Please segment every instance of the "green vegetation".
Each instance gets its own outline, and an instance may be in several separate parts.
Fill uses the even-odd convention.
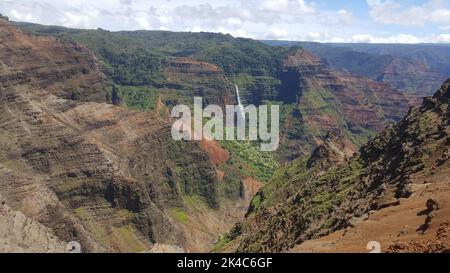
[[[358,158],[354,159],[348,164],[341,166],[332,166],[323,173],[320,167],[307,168],[308,158],[302,158],[289,163],[275,172],[273,177],[254,198],[251,203],[251,211],[256,212],[262,207],[270,207],[285,201],[287,197],[295,195],[301,188],[308,198],[300,200],[303,207],[309,206],[308,213],[315,215],[321,215],[338,204],[354,184],[361,173],[363,167]],[[317,173],[322,173],[319,177]]]
[[[247,77],[252,83],[248,88],[253,96],[257,95],[264,99],[267,93],[271,100],[276,93],[273,89],[278,85],[276,77],[285,56],[294,49],[282,47],[272,47],[251,39],[235,38],[229,35],[209,33],[182,33],[159,31],[111,32],[99,29],[94,30],[69,29],[61,27],[52,27],[30,24],[21,24],[21,27],[39,35],[54,35],[65,41],[76,41],[89,47],[104,63],[104,70],[113,80],[115,84],[123,86],[149,86],[158,88],[167,87],[172,87],[165,78],[163,71],[167,60],[174,57],[188,57],[193,59],[206,61],[217,65],[223,69],[226,75],[234,80],[234,76]]]
[[[116,84],[123,85],[140,86],[144,85],[157,86],[161,86],[162,71],[163,63],[166,57],[159,53],[146,47],[142,41],[131,39],[119,34],[101,30],[81,30],[76,33],[62,33],[61,36],[67,39],[72,39],[87,46],[92,50],[104,61],[107,74],[111,77]]]
[[[312,219],[317,219],[323,217],[324,214],[332,211],[332,209],[341,204],[341,203],[354,185],[362,170],[362,166],[358,160],[354,160],[349,163],[351,164],[346,164],[327,173],[319,178],[315,183],[316,187],[323,189],[311,198],[309,206],[310,206],[308,214],[312,216]]]
[[[230,158],[227,163],[238,167],[240,173],[245,176],[249,176],[261,181],[267,181],[271,178],[273,173],[279,166],[279,164],[274,157],[273,152],[262,152],[258,142],[242,141],[222,141],[221,143],[226,150],[230,152]]]
[[[20,26],[36,34],[55,35],[64,40],[74,40],[86,45],[101,57],[112,70],[113,78],[117,84],[128,85],[155,83],[155,76],[159,75],[164,61],[168,56],[185,57],[190,57],[216,64],[223,68],[227,75],[236,75],[242,73],[253,75],[271,75],[277,72],[283,58],[291,49],[283,47],[272,47],[251,39],[235,38],[229,35],[210,33],[183,33],[160,31],[111,32],[99,29],[94,30],[69,29],[61,27],[50,27],[32,24],[21,24]]]
[[[118,86],[117,88],[121,100],[121,104],[133,110],[150,111],[155,111],[157,106],[158,99],[160,91],[150,87],[142,86]]]
[[[233,164],[225,164],[220,168],[224,171],[224,176],[223,180],[219,185],[219,193],[222,198],[230,199],[234,199],[241,198],[243,189],[242,179],[242,175],[239,169]]]
[[[253,76],[245,73],[243,74],[239,74],[230,78],[233,83],[239,86],[242,99],[245,102],[251,102],[251,104],[258,105],[263,104],[265,100],[277,100],[279,97],[279,89],[281,88],[281,84],[280,80],[273,76]]]
[[[336,165],[331,161],[324,165],[318,164],[308,168],[309,158],[303,158],[292,162],[279,169],[274,176],[252,200],[246,220],[242,223],[235,225],[233,230],[219,240],[214,248],[219,250],[242,234],[239,240],[233,243],[238,245],[237,252],[252,252],[283,251],[303,240],[311,239],[317,236],[326,235],[340,223],[338,219],[339,215],[334,214],[337,208],[347,200],[355,187],[361,183],[360,176],[363,171],[363,166],[357,157],[346,164]],[[323,158],[318,160],[327,160]]]
[[[273,75],[278,69],[284,57],[291,49],[280,47],[271,47],[254,40],[241,38],[234,38],[229,35],[210,33],[182,33],[159,31],[139,31],[137,32],[120,32],[120,34],[141,42],[147,47],[166,55],[181,57],[190,57],[195,59],[202,60],[215,64],[222,68],[228,76],[235,75],[243,73],[256,76],[267,75]]]
[[[175,162],[176,166],[167,170],[168,173],[169,183],[172,188],[177,190],[184,195],[191,196],[199,196],[210,206],[214,208],[218,206],[218,186],[215,169],[207,160],[198,160],[199,157],[204,156],[203,154],[199,154],[198,143],[193,142],[175,141],[171,139],[168,148],[168,154],[171,160]]]
[[[438,120],[438,114],[430,111],[426,112],[424,112],[420,117],[417,123],[417,125],[415,129],[419,134],[423,134],[427,132],[429,132],[434,128],[436,120]]]
[[[74,212],[77,217],[84,221],[88,220],[90,219],[90,215],[86,208],[82,207],[80,207],[76,209],[75,208]]]
[[[186,207],[200,211],[203,211],[205,206],[204,200],[198,196],[193,195],[195,196],[183,196],[183,200],[184,204]],[[202,209],[199,209],[200,208]]]
[[[117,227],[113,228],[113,236],[117,237],[117,242],[119,249],[123,252],[133,253],[137,253],[141,252],[145,250],[145,247],[139,239],[136,234],[136,232],[134,228],[130,226],[127,226],[123,227]]]
[[[300,104],[300,110],[303,115],[309,115],[311,116],[316,115],[320,115],[324,116],[326,115],[330,118],[335,119],[341,126],[345,128],[345,124],[344,115],[339,108],[334,96],[329,91],[322,88],[314,88],[303,93]],[[315,124],[315,126],[310,126],[309,129],[313,135],[319,136],[323,136],[328,132],[324,131],[323,124]]]
[[[256,211],[257,210],[261,207],[263,198],[261,193],[258,193],[251,201],[250,206],[252,209]]]
[[[169,213],[172,218],[175,219],[180,222],[185,224],[186,223],[188,222],[189,218],[188,214],[180,208],[171,208],[170,210],[169,208]]]
[[[220,252],[223,248],[225,246],[231,241],[229,237],[226,235],[221,235],[217,243],[214,246],[212,250],[212,252]]]

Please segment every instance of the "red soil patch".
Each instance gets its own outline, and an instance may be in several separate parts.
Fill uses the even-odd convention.
[[[223,148],[220,145],[220,144],[215,141],[211,141],[203,140],[200,143],[200,145],[201,149],[207,153],[209,157],[211,162],[217,166],[218,166],[228,160],[229,156],[228,152]]]

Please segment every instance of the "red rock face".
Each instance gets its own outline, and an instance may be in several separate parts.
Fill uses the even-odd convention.
[[[222,69],[215,65],[202,61],[198,61],[188,58],[171,58],[165,65],[165,70],[164,75],[168,83],[174,86],[177,92],[187,96],[191,101],[193,96],[200,96],[204,98],[205,103],[223,105],[236,105],[236,97],[234,91],[234,87],[231,82],[227,79]]]
[[[296,74],[299,83],[298,90],[289,90],[289,92],[296,92],[302,120],[315,141],[310,139],[310,143],[317,143],[318,139],[329,131],[339,130],[350,136],[363,140],[356,145],[363,144],[369,136],[382,131],[389,123],[398,121],[406,114],[410,106],[410,100],[400,92],[387,85],[363,78],[330,70],[315,57],[303,50],[288,57],[284,64],[285,73]]]
[[[304,68],[311,67],[309,68],[316,67],[322,67],[322,64],[319,58],[313,55],[307,51],[302,49],[300,49],[286,58],[284,62],[284,66],[287,67],[297,67],[301,69],[302,67]],[[304,71],[308,69],[302,69]]]
[[[194,60],[189,58],[181,57],[172,59],[168,62],[168,66],[174,70],[178,71],[181,73],[188,73],[200,75],[223,74],[223,70],[217,66],[206,62]]]
[[[392,121],[397,121],[405,115],[410,107],[409,102],[403,94],[387,85],[378,83],[364,78],[337,73],[332,73],[337,81],[341,92],[332,92],[343,106],[346,118],[358,126],[379,132],[383,130],[386,126],[387,122]]]
[[[440,83],[446,80],[446,76],[436,72],[432,72],[428,66],[421,62],[408,60],[404,58],[400,58],[393,58],[392,62],[387,66],[378,80],[386,83],[399,90],[402,90],[416,95],[422,97],[431,95],[430,91],[438,89]]]
[[[99,71],[96,59],[87,48],[77,44],[58,42],[55,38],[49,37],[38,37],[27,35],[17,30],[6,22],[0,20],[0,55],[0,59],[2,71],[0,78],[0,84],[5,87],[17,84],[30,84],[35,87],[44,89],[49,92],[62,98],[84,101],[106,101],[109,90],[109,84],[105,76]]]
[[[229,159],[229,155],[228,151],[221,147],[219,143],[215,141],[203,140],[200,143],[200,145],[201,149],[207,153],[211,161],[214,165],[219,166],[225,162]]]

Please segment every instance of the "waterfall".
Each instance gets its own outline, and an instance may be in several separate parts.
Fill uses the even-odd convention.
[[[241,120],[245,125],[245,114],[243,105],[242,105],[239,91],[239,87],[236,85],[235,84],[236,94],[238,102],[239,109]]]

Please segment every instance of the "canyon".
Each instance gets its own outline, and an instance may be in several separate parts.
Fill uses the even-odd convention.
[[[83,252],[323,252],[366,251],[365,238],[378,240],[387,252],[448,251],[448,147],[448,80],[432,97],[429,89],[442,84],[445,70],[436,71],[434,64],[397,57],[371,75],[358,73],[307,47],[269,45],[258,41],[211,33],[181,33],[158,31],[112,32],[101,30],[85,30],[12,22],[2,17],[0,23],[0,252],[64,252],[69,241],[80,242]],[[258,141],[175,141],[171,135],[171,110],[178,104],[193,106],[193,97],[202,97],[202,104],[233,105],[280,105],[280,148],[274,152],[261,152]],[[404,83],[419,74],[422,82],[414,85]],[[370,52],[377,61],[384,52]]]

